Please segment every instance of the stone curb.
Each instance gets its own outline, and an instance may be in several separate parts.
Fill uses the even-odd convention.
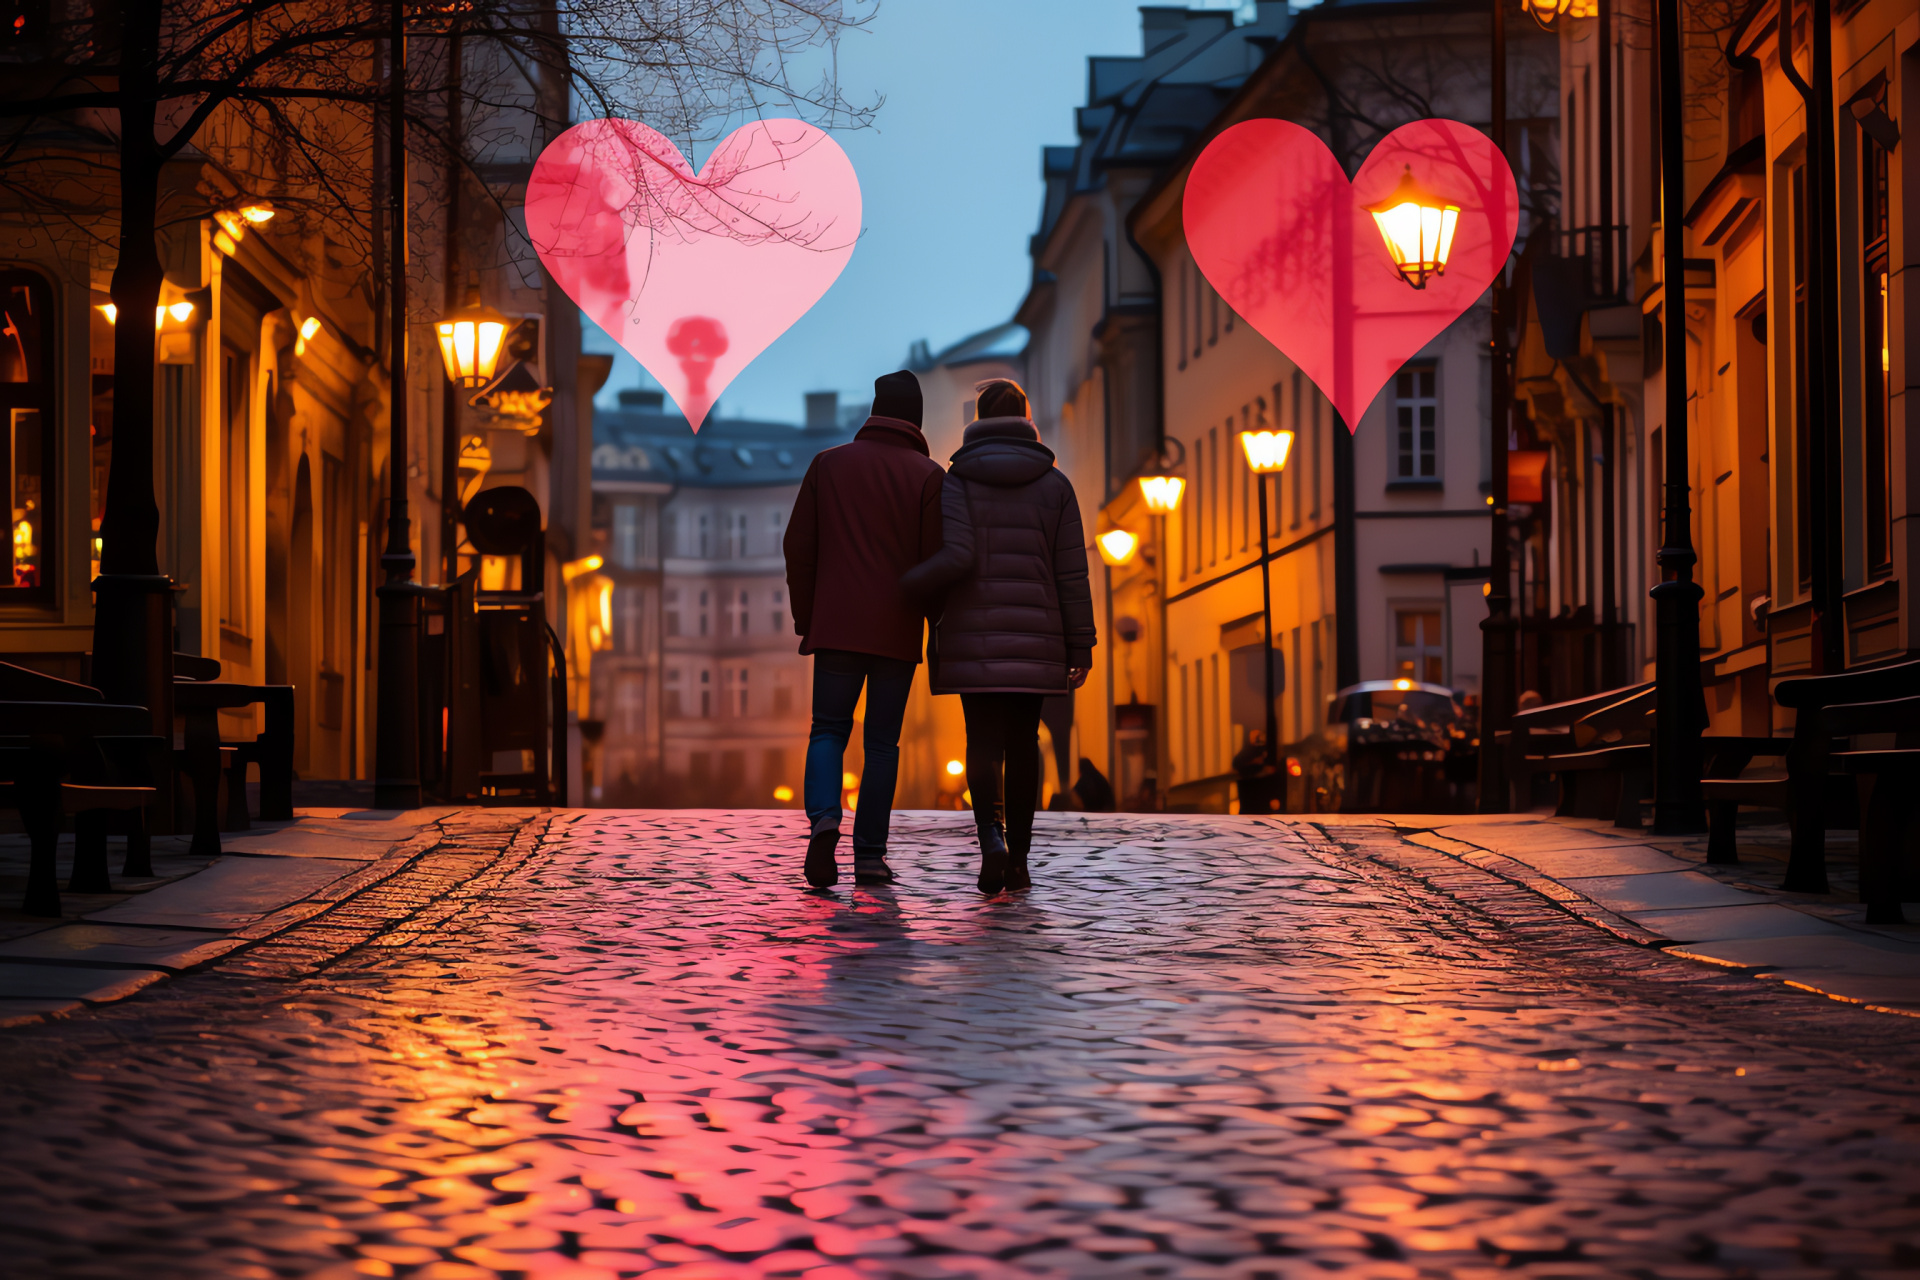
[[[446,842],[445,821],[463,811],[455,810],[426,825],[376,859],[236,929],[224,932],[208,931],[208,947],[196,949],[193,962],[179,967],[132,963],[109,965],[81,960],[62,961],[74,967],[98,967],[103,973],[120,972],[126,976],[78,996],[15,1000],[15,1011],[0,1011],[0,1030],[58,1020],[80,1010],[118,1002],[167,979],[205,970],[323,916],[397,876]],[[526,827],[545,830],[549,822],[529,822]],[[191,881],[192,874],[168,883]],[[256,851],[233,856],[264,856]],[[513,840],[516,845],[525,832],[517,832]]]
[[[1872,1012],[1920,1019],[1920,1008],[1881,1003],[1806,980],[1809,975],[1787,976],[1782,964],[1742,964],[1695,949],[1699,944],[1671,939],[1603,906],[1565,883],[1514,857],[1437,834],[1425,827],[1402,827],[1385,818],[1361,823],[1309,823],[1332,843],[1341,843],[1332,829],[1356,824],[1393,832],[1402,840],[1434,851],[1538,895],[1567,914],[1628,943],[1722,970],[1808,993]],[[1741,886],[1771,902],[1780,900],[1760,886]],[[1867,931],[1848,930],[1865,936]]]

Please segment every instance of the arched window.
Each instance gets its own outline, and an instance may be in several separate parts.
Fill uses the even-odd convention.
[[[0,414],[4,423],[4,483],[10,509],[7,573],[0,574],[0,597],[15,603],[52,601],[54,561],[50,540],[57,527],[55,510],[57,487],[54,469],[57,441],[53,394],[55,329],[51,312],[51,291],[43,276],[23,270],[0,270]],[[94,429],[110,436],[110,420]]]

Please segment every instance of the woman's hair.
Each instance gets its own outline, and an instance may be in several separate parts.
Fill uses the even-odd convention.
[[[1012,379],[991,379],[977,384],[976,414],[978,418],[1014,417],[1025,418],[1030,416],[1029,400],[1023,388]]]

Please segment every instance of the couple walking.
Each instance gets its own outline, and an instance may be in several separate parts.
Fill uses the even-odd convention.
[[[1096,639],[1082,526],[1073,488],[1038,437],[1025,392],[1011,380],[992,380],[977,388],[977,414],[947,472],[932,460],[922,429],[922,392],[912,372],[900,371],[876,379],[873,412],[851,443],[817,454],[801,486],[784,541],[791,609],[802,652],[814,655],[812,726],[806,760],[804,801],[811,828],[804,872],[815,888],[836,884],[843,759],[860,693],[865,689],[864,762],[852,838],[856,883],[887,884],[895,878],[885,859],[904,711],[921,649],[923,619],[930,625],[926,649],[932,692],[961,696],[967,734],[966,769],[981,850],[978,888],[988,894],[1029,887],[1028,856],[1043,771],[1037,737],[1043,699],[1082,685]]]

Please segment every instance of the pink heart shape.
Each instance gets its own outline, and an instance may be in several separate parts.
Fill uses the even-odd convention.
[[[1235,311],[1293,361],[1327,396],[1352,431],[1380,389],[1402,366],[1484,294],[1512,250],[1518,223],[1517,187],[1505,159],[1482,132],[1454,120],[1424,119],[1404,125],[1380,140],[1350,183],[1335,157],[1313,132],[1286,120],[1260,119],[1238,123],[1217,136],[1193,163],[1183,197],[1183,219],[1189,247],[1202,274]],[[1460,208],[1446,270],[1417,291],[1399,275],[1368,207],[1391,193],[1409,168],[1418,183]]]
[[[544,266],[561,288],[665,387],[696,432],[730,381],[824,295],[849,260],[861,227],[861,192],[851,162],[836,142],[816,127],[791,118],[759,121],[742,126],[721,142],[697,175],[672,141],[642,123],[598,118],[573,126],[545,148],[533,166],[524,203],[528,234]]]

